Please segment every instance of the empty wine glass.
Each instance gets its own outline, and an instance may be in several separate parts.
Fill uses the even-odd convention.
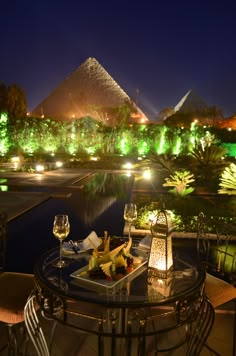
[[[61,268],[65,266],[66,264],[66,262],[62,259],[62,255],[63,241],[69,234],[70,230],[70,225],[68,217],[68,215],[64,215],[60,214],[62,215],[57,215],[54,217],[53,228],[53,233],[56,238],[59,239],[60,243],[60,248],[59,261],[56,262],[55,266]]]
[[[124,213],[124,217],[125,221],[127,221],[129,227],[128,234],[130,240],[131,234],[131,226],[133,222],[137,219],[137,208],[136,204],[131,203],[127,203],[125,204]]]

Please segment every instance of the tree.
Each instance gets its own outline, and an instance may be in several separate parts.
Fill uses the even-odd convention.
[[[9,145],[9,140],[7,126],[8,118],[6,113],[0,113],[0,154],[3,155],[7,153],[9,149],[10,143]]]
[[[168,154],[161,154],[159,155],[155,153],[150,153],[147,160],[145,162],[146,166],[148,163],[154,170],[159,171],[164,171],[166,175],[166,173],[170,173],[170,174],[174,172],[176,168],[176,161],[175,163],[176,158],[175,156],[167,153]]]
[[[200,144],[198,144],[191,153],[192,160],[190,164],[193,172],[195,173],[195,177],[200,181],[198,182],[208,186],[213,185],[217,184],[215,180],[218,180],[219,175],[228,164],[227,160],[224,159],[224,157],[227,153],[227,150],[223,147],[219,145],[212,145],[204,147]]]
[[[1,82],[0,83],[0,114],[2,111],[2,113],[7,111],[7,88],[5,84]]]
[[[18,86],[14,84],[8,87],[7,92],[7,109],[8,115],[10,120],[14,120],[18,118],[25,118],[27,113],[27,107],[25,95],[24,91]]]
[[[99,117],[105,117],[107,121],[102,121],[107,125],[114,126],[118,126],[122,127],[127,125],[129,119],[131,114],[131,112],[135,112],[130,101],[126,101],[123,105],[115,107],[102,107],[96,110],[99,112]]]

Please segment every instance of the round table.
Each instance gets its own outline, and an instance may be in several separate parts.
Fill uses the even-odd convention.
[[[166,279],[159,279],[153,274],[153,270],[149,269],[145,261],[134,271],[111,287],[100,281],[91,282],[79,277],[77,271],[87,265],[90,257],[90,253],[74,254],[67,258],[68,266],[61,269],[54,266],[59,254],[58,248],[43,253],[35,265],[35,279],[37,300],[46,316],[84,332],[91,333],[97,335],[98,355],[112,354],[127,355],[143,355],[158,352],[177,349],[177,356],[181,347],[186,355],[198,355],[211,329],[214,319],[214,310],[204,294],[205,271],[196,263],[190,263],[178,258],[174,257],[173,269]],[[149,256],[143,254],[144,258]]]

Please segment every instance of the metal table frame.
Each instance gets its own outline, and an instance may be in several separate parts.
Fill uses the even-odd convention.
[[[161,292],[158,288],[156,278],[152,276],[147,268],[143,269],[138,276],[122,284],[112,293],[93,291],[79,285],[75,286],[69,276],[72,267],[76,268],[78,260],[71,260],[71,268],[62,270],[53,268],[53,264],[58,257],[58,249],[54,249],[41,256],[35,266],[35,282],[36,286],[35,293],[41,308],[46,316],[66,325],[84,332],[97,335],[97,348],[99,356],[107,354],[132,356],[149,354],[151,348],[153,354],[177,349],[177,354],[180,347],[184,348],[186,355],[199,355],[214,323],[214,310],[205,295],[204,290],[205,273],[197,264],[190,265],[179,259],[174,259],[174,270],[169,280],[171,287],[168,287],[168,281],[164,281],[167,285]],[[143,284],[140,291],[140,284]]]

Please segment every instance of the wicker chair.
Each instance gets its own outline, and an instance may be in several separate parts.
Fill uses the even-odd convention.
[[[234,232],[233,230],[234,226],[228,226],[221,221],[219,222],[211,220],[210,224],[205,215],[201,212],[198,217],[197,236],[197,249],[200,262],[204,265],[206,272],[205,291],[213,307],[216,308],[223,305],[228,302],[234,301],[234,323],[233,338],[232,355],[236,355],[236,347],[235,343],[236,339],[236,287],[236,254],[235,250],[230,248],[231,245],[234,238]],[[217,355],[220,355],[207,344],[204,345],[212,352]],[[214,234],[210,234],[209,227],[214,225]]]
[[[16,327],[24,325],[24,307],[34,287],[34,279],[33,275],[21,273],[9,272],[5,271],[6,250],[7,238],[7,214],[4,212],[0,212],[0,322],[8,327],[8,342],[0,352],[7,347],[8,349],[8,355],[17,355],[18,351],[17,352],[18,347],[16,333]]]

